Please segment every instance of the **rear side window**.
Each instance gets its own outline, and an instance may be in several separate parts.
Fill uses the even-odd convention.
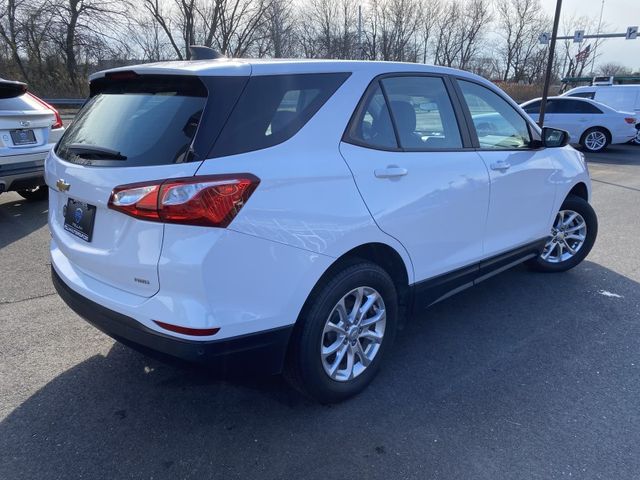
[[[207,99],[207,90],[197,77],[160,76],[148,77],[142,76],[125,81],[104,81],[92,86],[93,96],[68,128],[56,149],[57,155],[69,162],[97,166],[142,166],[189,162],[190,147],[198,127]]]
[[[539,114],[541,103],[541,101],[535,101],[523,107],[524,111],[529,114]]]
[[[214,157],[227,156],[267,148],[286,141],[298,132],[314,115],[348,77],[350,73],[328,73],[326,74],[312,74],[257,76],[250,78],[245,89],[216,142],[210,156]]]
[[[389,111],[384,96],[378,83],[376,82],[375,86],[364,103],[362,108],[356,115],[349,129],[347,136],[347,140],[351,143],[367,147],[386,149],[397,149],[398,147]]]
[[[567,96],[572,97],[584,98],[593,99],[595,94],[595,92],[578,92],[576,93],[575,93],[567,95]]]

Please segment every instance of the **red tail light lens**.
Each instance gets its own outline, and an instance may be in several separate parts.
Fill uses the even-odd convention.
[[[636,123],[636,119],[632,117],[626,117],[624,119],[627,124],[634,124]]]
[[[54,123],[53,123],[51,128],[54,129],[63,128],[63,122],[59,113],[55,108],[43,100],[29,92],[27,94],[36,101],[53,112],[55,117]]]
[[[109,208],[137,218],[153,221],[203,226],[226,227],[235,217],[258,185],[260,179],[250,174],[219,175],[183,178],[119,186],[114,189],[108,203]]]

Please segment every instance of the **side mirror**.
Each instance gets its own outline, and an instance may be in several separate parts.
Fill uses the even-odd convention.
[[[549,148],[553,148],[562,147],[566,146],[569,142],[569,135],[566,131],[559,129],[548,127],[542,127],[542,142],[544,147]]]

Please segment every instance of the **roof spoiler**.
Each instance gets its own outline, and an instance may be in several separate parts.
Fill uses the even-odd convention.
[[[191,60],[212,60],[214,59],[225,58],[225,56],[219,52],[209,47],[200,45],[190,45],[189,49],[191,56]]]
[[[22,82],[0,79],[0,98],[11,98],[19,96],[27,92],[27,85]]]

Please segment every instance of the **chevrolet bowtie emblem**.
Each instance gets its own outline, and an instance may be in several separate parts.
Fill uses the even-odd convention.
[[[70,188],[70,184],[65,182],[63,179],[59,179],[56,183],[56,186],[60,192],[65,192],[69,190]]]

